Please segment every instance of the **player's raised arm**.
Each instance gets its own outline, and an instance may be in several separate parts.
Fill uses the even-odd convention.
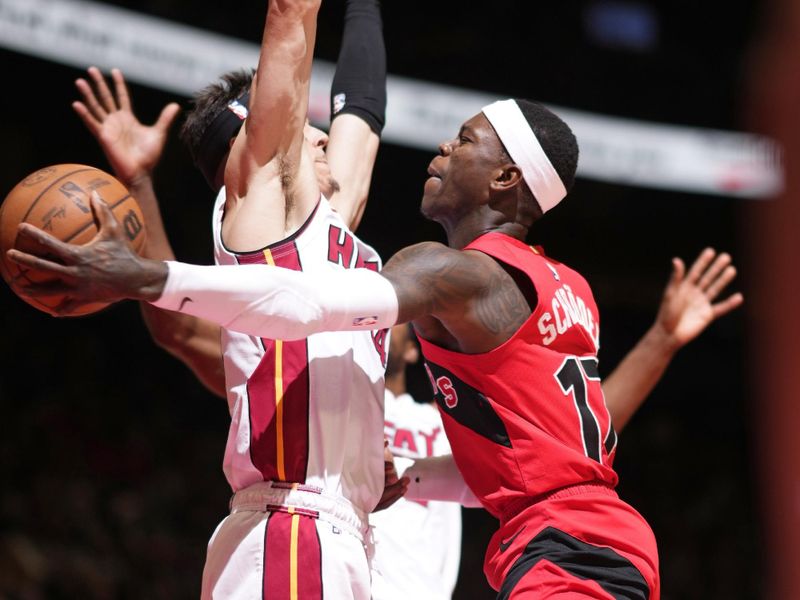
[[[655,322],[617,367],[603,382],[603,390],[612,420],[617,431],[622,430],[660,379],[677,351],[701,334],[713,321],[740,306],[743,301],[742,293],[736,293],[720,301],[715,301],[719,295],[736,276],[736,269],[731,263],[731,257],[726,253],[717,254],[712,248],[706,248],[698,257],[687,272],[683,263],[679,258],[673,259],[673,273],[665,289]]]
[[[310,77],[314,48],[319,0],[270,0],[257,71],[251,87],[249,115],[233,144],[226,166],[224,180],[227,193],[226,220],[223,231],[226,243],[234,249],[251,250],[282,238],[305,219],[319,198],[319,189],[314,172],[310,153],[304,150],[304,130],[306,123]]]
[[[152,176],[164,150],[169,129],[180,108],[176,103],[166,104],[154,125],[142,124],[134,112],[131,98],[122,71],[112,69],[113,88],[108,85],[99,69],[91,66],[88,70],[88,79],[78,78],[76,86],[83,100],[73,102],[73,108],[97,141],[117,176],[136,198],[144,214],[148,235],[143,255],[151,259],[171,260],[175,258],[164,227],[158,201],[154,190]],[[192,316],[163,310],[145,302],[140,304],[143,319],[155,343],[183,362],[210,391],[224,397],[225,391],[219,326]]]
[[[385,120],[386,98],[386,55],[383,37],[379,0],[347,0],[344,29],[335,73],[331,88],[331,124],[327,152],[334,192],[328,200],[352,231],[357,228],[365,209],[373,168],[377,154],[379,139]]]

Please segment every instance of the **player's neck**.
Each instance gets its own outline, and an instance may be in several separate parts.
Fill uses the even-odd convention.
[[[528,233],[528,229],[519,223],[509,222],[494,222],[490,220],[475,222],[469,222],[469,220],[464,220],[452,227],[445,227],[449,247],[456,249],[462,249],[479,237],[487,233],[494,232],[505,234],[520,240],[524,241]]]

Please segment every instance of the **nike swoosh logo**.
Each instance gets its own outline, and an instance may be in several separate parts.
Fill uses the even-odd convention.
[[[501,540],[499,544],[500,552],[505,552],[508,548],[522,531],[527,527],[524,524],[516,533],[505,541]]]
[[[187,302],[193,302],[193,300],[189,297],[184,297],[181,302],[178,311],[182,310]]]

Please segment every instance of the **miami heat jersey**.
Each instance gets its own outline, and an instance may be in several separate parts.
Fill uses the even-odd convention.
[[[470,488],[492,514],[504,522],[534,498],[577,483],[598,482],[614,487],[618,479],[612,468],[616,439],[602,392],[596,357],[599,337],[598,311],[588,284],[577,272],[543,255],[540,251],[508,236],[494,232],[479,237],[465,249],[481,251],[530,278],[539,299],[530,317],[508,341],[490,352],[470,355],[449,351],[421,339],[422,352],[456,462]]]
[[[383,403],[387,331],[319,333],[298,341],[264,339],[222,329],[222,339],[227,393],[231,422],[224,460],[224,473],[235,492],[260,481],[299,483],[329,495],[342,496],[363,512],[371,512],[383,492]],[[255,252],[235,253],[225,248],[221,235],[226,193],[223,187],[217,199],[213,216],[215,259],[221,265],[262,263],[311,273],[325,269],[368,268],[377,271],[382,267],[378,254],[352,234],[324,197],[304,225],[290,237]]]

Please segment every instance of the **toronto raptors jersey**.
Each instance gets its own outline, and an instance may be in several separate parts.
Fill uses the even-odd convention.
[[[224,457],[224,472],[234,492],[261,481],[296,483],[319,489],[324,494],[342,496],[363,512],[372,511],[384,488],[383,435],[384,374],[387,331],[319,333],[297,341],[264,339],[222,329],[222,339],[227,396],[232,421]],[[324,197],[296,234],[255,252],[237,253],[226,249],[220,236],[226,195],[223,188],[217,198],[213,219],[215,259],[221,265],[262,263],[311,273],[325,269],[367,268],[378,271],[381,265],[379,255],[351,232]]]
[[[598,310],[587,282],[577,272],[543,255],[540,251],[508,236],[494,232],[478,238],[465,248],[480,251],[529,278],[537,291],[537,304],[530,317],[508,341],[488,353],[469,355],[450,351],[420,339],[428,371],[455,459],[464,479],[489,512],[504,522],[532,499],[567,486],[594,481],[614,487],[618,479],[611,466],[617,442],[603,396],[596,358],[599,336]]]

